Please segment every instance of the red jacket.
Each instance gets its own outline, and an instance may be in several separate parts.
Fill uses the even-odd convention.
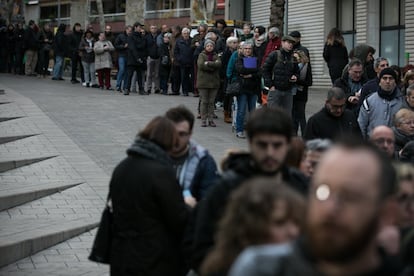
[[[262,66],[264,62],[269,54],[274,51],[280,49],[281,43],[281,39],[278,37],[274,37],[274,38],[268,41],[264,54],[263,58],[262,59],[262,64],[261,64]]]

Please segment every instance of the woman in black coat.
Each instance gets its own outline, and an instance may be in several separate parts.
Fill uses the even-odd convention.
[[[336,81],[335,80],[341,77],[343,68],[347,65],[348,61],[348,53],[347,49],[345,45],[344,39],[340,30],[336,28],[334,28],[328,33],[327,37],[323,52],[323,57],[328,66],[332,84]]]
[[[176,178],[170,159],[166,153],[174,147],[177,136],[174,125],[170,120],[164,117],[155,117],[138,135],[134,143],[127,151],[128,156],[115,168],[110,184],[110,191],[109,195],[112,201],[113,213],[114,235],[112,242],[110,264],[111,275],[135,275],[182,275],[182,260],[179,248],[188,215],[188,210],[183,200],[182,192]]]

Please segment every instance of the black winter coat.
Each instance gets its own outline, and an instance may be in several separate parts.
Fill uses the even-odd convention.
[[[170,75],[171,65],[170,49],[170,45],[169,43],[165,43],[163,42],[159,47],[158,49],[160,58],[161,58],[159,73],[159,75],[166,78]],[[163,64],[162,62],[165,56],[168,57],[168,64]]]
[[[140,33],[138,32],[133,32],[130,36],[129,35],[127,40],[128,44],[128,54],[127,65],[130,66],[139,66],[143,68],[144,70],[146,67],[146,59],[148,55],[147,52],[147,45],[145,37]]]
[[[213,186],[203,201],[197,205],[190,222],[186,230],[184,245],[185,245],[186,255],[191,256],[190,265],[193,269],[199,270],[200,266],[211,248],[214,246],[214,237],[216,233],[219,220],[223,214],[231,192],[238,188],[245,180],[255,176],[264,176],[254,164],[250,154],[243,153],[230,156],[226,164],[227,169],[217,184]],[[302,173],[292,168],[282,167],[281,172],[283,180],[290,186],[305,196],[308,191],[308,181]]]
[[[348,52],[346,47],[342,45],[335,41],[333,45],[331,45],[325,44],[323,52],[323,57],[329,69],[329,73],[331,78],[332,83],[334,83],[334,81],[342,76],[342,72],[345,66],[347,65],[348,61]]]
[[[352,134],[359,137],[362,137],[360,128],[355,115],[352,111],[348,110],[344,110],[344,114],[340,117],[336,117],[331,115],[325,106],[324,108],[310,117],[307,123],[304,136],[303,136],[305,140],[310,140],[318,138],[334,140],[339,137],[345,135],[350,135]]]
[[[38,50],[40,46],[40,43],[38,37],[40,36],[30,27],[28,27],[25,32],[24,35],[24,41],[25,49],[32,50]]]
[[[265,61],[263,65],[262,70],[264,81],[265,86],[270,87],[274,86],[278,90],[286,91],[292,88],[294,83],[289,81],[294,74],[298,78],[299,70],[298,65],[295,61],[292,52],[287,51],[282,48],[269,54]],[[282,60],[279,60],[279,52],[280,51],[281,55],[280,56]]]
[[[124,47],[126,46],[124,45],[128,43],[128,36],[125,32],[120,34],[116,37],[114,44],[114,46],[117,51],[119,56],[127,57],[128,51],[128,47]]]
[[[149,34],[147,34],[145,38],[146,38],[148,50],[148,56],[153,59],[157,59],[160,57],[159,54],[157,42],[157,33],[154,37],[150,32]]]
[[[114,224],[114,237],[111,249],[111,275],[182,275],[182,260],[179,248],[189,212],[183,200],[181,188],[176,180],[175,173],[165,152],[157,145],[147,140],[138,139],[128,151],[128,156],[114,170],[110,184],[110,196],[112,200]]]
[[[236,61],[235,65],[235,69],[238,77],[241,81],[241,93],[244,94],[256,94],[260,93],[261,89],[261,83],[260,64],[258,59],[256,57],[256,67],[254,68],[246,68],[244,65],[244,56],[240,55]],[[243,78],[242,76],[244,75],[252,75],[252,77],[248,78]]]

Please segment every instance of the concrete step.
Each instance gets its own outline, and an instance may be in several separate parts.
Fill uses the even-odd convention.
[[[33,158],[23,158],[19,157],[19,159],[15,158],[10,158],[10,156],[4,156],[0,157],[0,173],[4,172],[24,166],[25,166],[43,161],[49,159],[56,157],[56,155],[52,156],[48,156]],[[11,156],[14,157],[18,157],[16,156]]]
[[[62,182],[55,181],[57,182],[41,183],[37,183],[29,182],[23,183],[21,182],[17,183],[13,182],[7,183],[3,183],[0,187],[0,211],[1,211],[23,204],[55,193],[60,192],[65,190],[76,186],[82,184],[81,182],[75,183]]]
[[[65,219],[57,219],[43,218],[30,219],[24,218],[9,220],[3,220],[0,229],[0,267],[7,265],[61,242],[97,227],[99,221],[84,217],[83,218]]]
[[[20,135],[14,136],[0,137],[0,144],[3,144],[15,141],[26,138],[38,135],[40,134],[29,134],[27,135]]]

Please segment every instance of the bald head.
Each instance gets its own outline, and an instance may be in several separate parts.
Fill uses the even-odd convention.
[[[370,135],[370,141],[376,145],[379,149],[383,151],[391,158],[392,158],[394,154],[394,150],[395,136],[393,131],[390,127],[382,125],[383,126],[378,126],[373,129]]]

